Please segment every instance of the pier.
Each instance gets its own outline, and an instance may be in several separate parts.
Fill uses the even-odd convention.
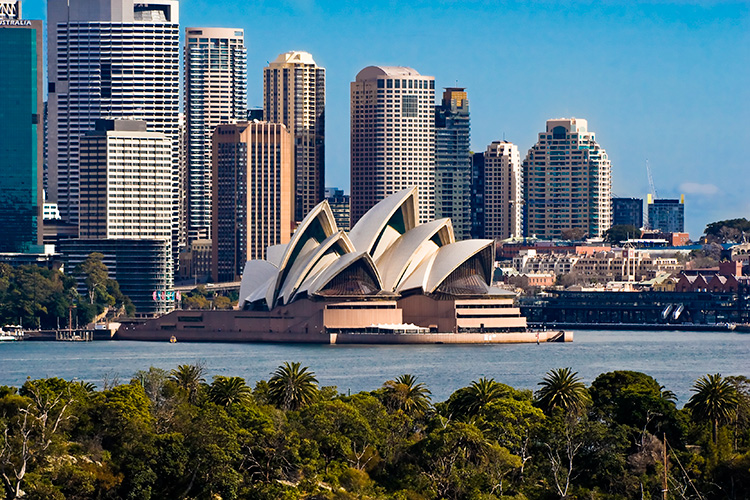
[[[58,341],[85,341],[83,342],[93,341],[94,337],[94,330],[84,329],[77,329],[72,330],[67,329],[63,330],[55,330],[55,340]]]

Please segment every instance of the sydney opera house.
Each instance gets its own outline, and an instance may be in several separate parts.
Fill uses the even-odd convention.
[[[268,247],[265,260],[248,260],[243,271],[238,308],[228,311],[177,311],[139,325],[122,326],[118,338],[148,340],[168,340],[173,336],[179,341],[235,341],[336,343],[490,343],[568,340],[559,332],[530,332],[518,308],[514,307],[514,294],[490,287],[494,258],[494,240],[455,240],[450,220],[445,218],[418,225],[417,188],[411,188],[397,193],[381,201],[366,213],[349,232],[338,229],[327,201],[320,203],[301,222],[288,244]]]

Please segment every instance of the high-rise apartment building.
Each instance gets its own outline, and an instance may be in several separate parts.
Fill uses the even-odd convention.
[[[263,122],[244,122],[236,124],[220,125],[214,130],[213,143],[212,279],[216,281],[235,281],[241,276],[246,260],[265,259],[266,247],[289,242],[294,226],[293,211],[294,176],[292,157],[292,135],[283,124]]]
[[[234,28],[185,28],[184,69],[184,109],[186,120],[187,143],[186,148],[188,223],[188,240],[211,239],[211,172],[212,168],[211,137],[217,125],[245,121],[247,110],[247,57],[243,30]]]
[[[612,198],[612,225],[631,225],[637,228],[643,227],[643,199],[639,198]]]
[[[174,0],[48,0],[48,45],[49,169],[50,201],[58,204],[62,219],[77,224],[79,217],[79,151],[80,137],[93,128],[96,119],[134,119],[146,121],[149,131],[165,134],[172,143],[172,171],[170,183],[173,207],[170,211],[174,243],[179,242],[179,182],[178,161],[179,65],[179,1]]]
[[[451,218],[456,240],[470,239],[471,235],[471,192],[472,186],[471,173],[470,128],[469,103],[465,88],[445,88],[441,104],[435,106],[435,218]]]
[[[596,142],[594,133],[587,130],[587,120],[572,118],[547,120],[545,131],[540,133],[538,141],[528,152],[523,164],[525,213],[525,235],[543,238],[561,238],[563,230],[578,229],[590,237],[601,237],[611,225],[611,165],[605,150]]]
[[[0,190],[0,225],[2,232],[0,239],[0,252],[22,252],[37,251],[42,244],[43,170],[43,82],[42,21],[22,19],[20,1],[0,1],[0,95],[2,99],[0,106]]]
[[[504,239],[522,236],[522,209],[523,201],[522,194],[523,184],[520,154],[517,145],[506,141],[495,141],[489,145],[484,155],[484,238]]]
[[[324,198],[325,172],[325,69],[318,66],[310,53],[299,51],[292,51],[280,55],[264,69],[264,103],[263,120],[270,122],[284,124],[293,136],[293,158],[295,173],[295,185],[294,218],[298,223]]]
[[[684,195],[681,195],[680,199],[654,199],[650,193],[647,197],[648,215],[648,228],[652,230],[657,230],[666,233],[680,233],[684,232]]]
[[[433,221],[435,214],[435,186],[434,77],[421,75],[414,69],[407,67],[370,66],[360,71],[351,85],[351,222],[352,226],[375,204],[391,194],[414,186],[418,186],[419,214],[419,223]]]
[[[79,234],[81,238],[115,238],[162,239],[171,244],[172,230],[172,142],[162,133],[146,132],[146,122],[121,120],[97,120],[95,130],[88,132],[80,138],[80,195]]]

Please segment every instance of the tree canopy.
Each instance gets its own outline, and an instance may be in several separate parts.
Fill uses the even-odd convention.
[[[633,238],[639,238],[641,234],[641,230],[632,225],[614,225],[604,232],[604,240],[609,243],[618,244]]]
[[[707,225],[704,233],[708,242],[727,243],[732,242],[739,243],[750,234],[750,221],[744,218],[737,218],[735,219],[723,220],[710,223]]]
[[[678,409],[668,390],[647,374],[620,370],[599,375],[588,388],[570,368],[552,370],[543,377],[536,395],[485,377],[457,390],[445,401],[429,405],[429,389],[412,375],[398,376],[374,391],[343,395],[332,388],[318,389],[314,374],[299,363],[285,363],[252,391],[242,377],[219,375],[206,385],[207,369],[200,363],[179,365],[170,371],[154,367],[136,372],[127,385],[109,381],[106,388],[55,378],[29,380],[20,387],[0,387],[0,475],[2,499],[133,499],[444,500],[536,500],[586,498],[622,500],[663,497],[662,482],[666,474],[669,498],[745,498],[750,488],[750,378],[708,375],[696,381],[693,396],[685,409]],[[303,380],[311,396],[292,408],[286,389],[274,397],[275,387],[301,386]],[[668,455],[662,456],[666,434]],[[426,405],[417,411],[414,400]]]

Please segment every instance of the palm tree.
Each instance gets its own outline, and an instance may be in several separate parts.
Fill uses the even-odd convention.
[[[469,417],[473,417],[482,413],[486,406],[495,401],[500,399],[508,394],[508,388],[491,378],[482,377],[477,381],[473,381],[470,386],[462,390],[462,394],[457,397],[452,409],[459,415]]]
[[[577,372],[572,372],[571,368],[563,368],[559,369],[553,369],[546,374],[542,382],[538,383],[541,387],[536,393],[537,402],[543,411],[550,413],[555,407],[559,407],[569,412],[577,412],[584,408],[590,400],[588,392],[580,377],[577,377]]]
[[[395,410],[401,410],[408,414],[416,415],[420,415],[429,409],[431,402],[431,391],[422,383],[417,383],[417,378],[411,374],[404,374],[393,380],[386,381],[384,385],[384,390],[387,406]]]
[[[685,407],[690,409],[697,421],[706,421],[712,424],[714,444],[718,439],[718,429],[719,425],[730,421],[739,404],[739,396],[735,387],[729,380],[722,378],[720,374],[710,374],[697,379],[692,388],[693,394]]]
[[[660,385],[660,396],[662,400],[669,403],[676,404],[678,400],[676,394],[672,391],[668,389],[663,385]]]
[[[180,365],[175,369],[171,370],[169,379],[187,392],[189,402],[195,403],[200,385],[206,381],[204,377],[206,370],[201,362],[191,365]]]
[[[318,397],[318,382],[313,372],[308,371],[308,367],[300,367],[300,363],[294,363],[285,362],[284,365],[279,367],[272,375],[268,382],[269,390],[269,400],[278,407],[287,411],[292,410],[296,410],[313,402]]]
[[[86,393],[91,394],[93,394],[96,390],[96,388],[95,384],[81,380],[76,382],[77,386]]]
[[[221,406],[229,406],[235,403],[241,403],[247,401],[252,392],[250,387],[247,386],[245,380],[240,377],[232,377],[216,376],[208,391],[209,399],[214,403]]]

